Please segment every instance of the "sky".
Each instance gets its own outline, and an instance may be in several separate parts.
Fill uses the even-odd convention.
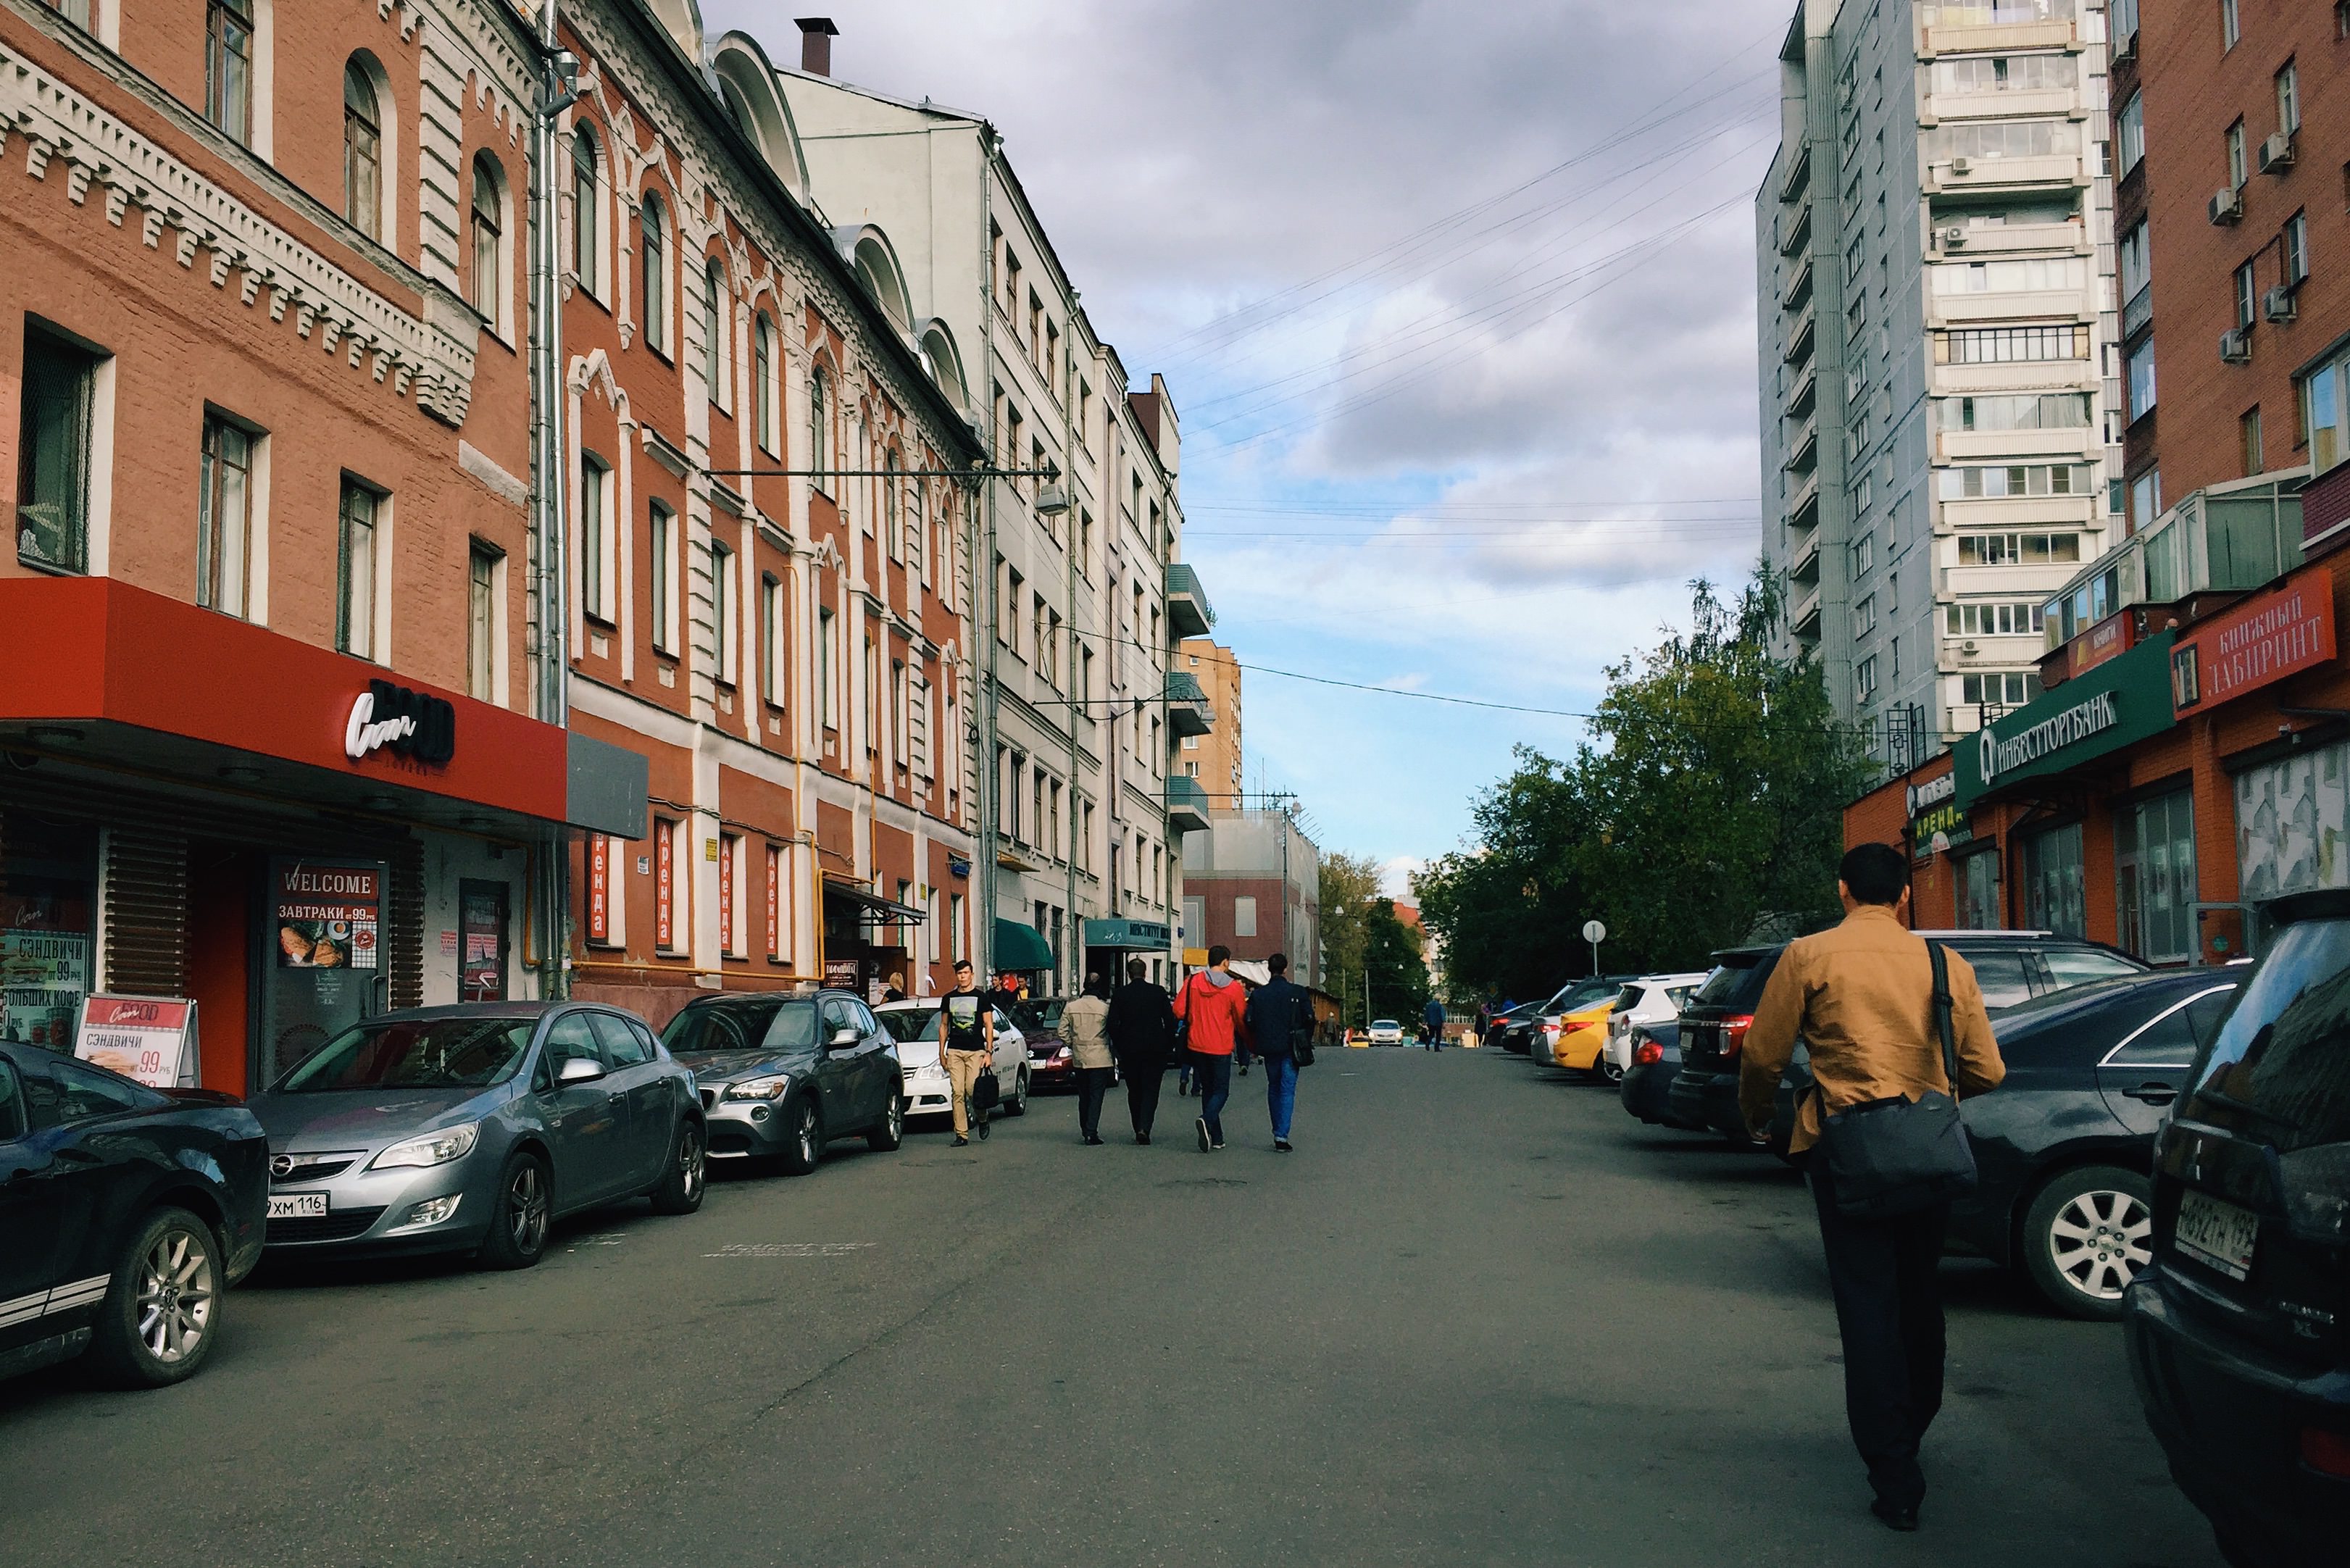
[[[1591,711],[1607,669],[1686,618],[1690,578],[1737,581],[1752,569],[1760,536],[1752,195],[1776,141],[1777,49],[1791,7],[1722,0],[1629,7],[1579,0],[833,0],[835,77],[913,99],[927,97],[991,118],[1094,323],[1139,386],[1166,375],[1181,427],[1182,556],[1199,568],[1223,641],[1243,663],[1247,788],[1295,792],[1321,846],[1377,859],[1399,894],[1412,867],[1469,842],[1475,794],[1512,770],[1513,745],[1569,753],[1584,732],[1572,713]],[[745,29],[780,63],[796,63],[802,0],[702,0],[710,36]],[[1471,699],[1501,709],[1438,702],[1397,692]]]

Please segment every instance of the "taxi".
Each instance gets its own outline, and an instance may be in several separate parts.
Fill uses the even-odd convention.
[[[1546,1050],[1551,1064],[1584,1074],[1596,1074],[1608,1034],[1608,1023],[1617,995],[1612,989],[1602,1000],[1542,1022],[1537,1048]]]

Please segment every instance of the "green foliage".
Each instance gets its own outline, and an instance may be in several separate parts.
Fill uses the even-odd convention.
[[[1711,950],[1747,940],[1763,927],[1811,929],[1834,916],[1834,869],[1842,846],[1842,808],[1866,787],[1866,762],[1853,732],[1836,724],[1815,667],[1769,654],[1780,585],[1763,574],[1726,605],[1705,581],[1693,584],[1690,628],[1607,670],[1607,688],[1586,742],[1564,763],[1521,747],[1518,770],[1488,791],[1475,806],[1478,847],[1442,857],[1415,881],[1426,923],[1445,940],[1449,971],[1463,991],[1530,998],[1591,967],[1578,929],[1595,915],[1610,929],[1599,961],[1609,971],[1702,968]]]
[[[1410,1026],[1424,1009],[1430,990],[1419,936],[1401,922],[1388,899],[1379,898],[1367,908],[1365,967],[1368,975],[1369,1017],[1394,1018]]]
[[[1363,974],[1368,935],[1368,910],[1379,889],[1380,869],[1370,857],[1327,851],[1319,859],[1318,889],[1322,961],[1326,987],[1343,995],[1337,976]],[[1357,982],[1354,992],[1359,1003],[1360,988]]]

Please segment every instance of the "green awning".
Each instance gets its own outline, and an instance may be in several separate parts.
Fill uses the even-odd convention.
[[[1035,971],[1054,970],[1057,967],[1052,951],[1044,936],[1033,928],[998,917],[993,922],[993,965],[996,971]]]

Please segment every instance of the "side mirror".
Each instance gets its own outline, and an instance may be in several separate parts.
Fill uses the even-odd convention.
[[[593,1082],[606,1076],[606,1069],[599,1060],[583,1056],[572,1056],[565,1059],[558,1071],[556,1080],[559,1086]]]
[[[853,1026],[842,1026],[834,1033],[829,1042],[829,1046],[834,1049],[851,1049],[860,1044],[863,1039],[861,1033]]]

